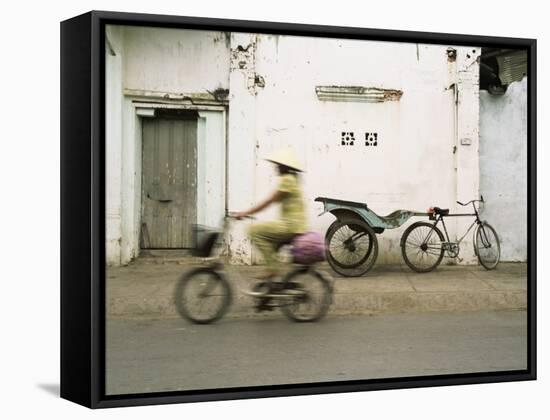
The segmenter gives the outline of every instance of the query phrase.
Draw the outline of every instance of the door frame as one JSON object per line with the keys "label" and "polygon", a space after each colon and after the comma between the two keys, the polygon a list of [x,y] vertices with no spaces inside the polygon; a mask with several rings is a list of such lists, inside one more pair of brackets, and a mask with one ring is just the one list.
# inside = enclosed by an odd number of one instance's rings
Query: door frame
{"label": "door frame", "polygon": [[[198,112],[197,141],[197,198],[197,223],[210,225],[217,224],[227,209],[227,149],[228,145],[227,138],[228,111],[227,106],[219,105],[201,105],[182,103],[151,102],[144,98],[131,98],[134,118],[134,141],[135,146],[133,179],[130,180],[134,186],[134,196],[128,197],[128,201],[133,201],[132,210],[133,218],[132,247],[135,251],[135,257],[142,252],[140,241],[141,237],[142,209],[142,149],[143,145],[142,132],[142,124],[143,118],[155,118],[155,110],[160,109],[170,109],[193,110]],[[206,213],[204,204],[207,199],[204,182],[207,182],[208,174],[206,160],[203,151],[207,141],[209,147],[220,149],[222,165],[221,172],[222,180],[214,189],[218,194],[215,201],[219,204],[215,209]]]}

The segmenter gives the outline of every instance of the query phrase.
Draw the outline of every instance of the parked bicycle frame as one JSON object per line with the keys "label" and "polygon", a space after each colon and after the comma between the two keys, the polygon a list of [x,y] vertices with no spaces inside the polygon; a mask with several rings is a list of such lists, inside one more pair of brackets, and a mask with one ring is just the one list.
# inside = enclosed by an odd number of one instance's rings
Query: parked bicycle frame
{"label": "parked bicycle frame", "polygon": [[[500,243],[495,229],[486,222],[481,220],[475,203],[485,203],[482,195],[480,200],[472,200],[466,203],[456,202],[463,207],[472,204],[474,212],[450,214],[448,209],[442,209],[434,206],[429,212],[430,218],[435,223],[423,222],[417,222],[411,225],[404,233],[401,240],[401,248],[403,257],[407,265],[416,272],[429,272],[436,268],[441,262],[446,252],[448,257],[455,258],[459,256],[461,243],[474,227],[474,251],[481,265],[488,270],[496,268],[500,258]],[[476,217],[462,237],[455,242],[451,241],[445,223],[444,217]],[[438,227],[441,222],[445,236]]]}

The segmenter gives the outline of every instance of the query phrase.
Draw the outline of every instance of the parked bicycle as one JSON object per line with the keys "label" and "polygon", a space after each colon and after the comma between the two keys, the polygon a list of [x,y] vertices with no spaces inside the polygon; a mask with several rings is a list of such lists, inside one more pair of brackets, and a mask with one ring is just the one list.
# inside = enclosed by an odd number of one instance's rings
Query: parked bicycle
{"label": "parked bicycle", "polygon": [[[194,323],[207,324],[219,320],[227,311],[232,300],[233,291],[223,271],[224,265],[219,252],[229,229],[230,222],[236,219],[229,214],[223,219],[222,230],[196,226],[195,230],[193,255],[201,257],[210,257],[207,264],[182,275],[175,290],[175,303],[180,316]],[[256,311],[268,311],[278,306],[289,319],[299,322],[308,322],[320,320],[327,312],[332,301],[333,292],[331,278],[312,264],[297,264],[279,281],[272,279],[257,281],[251,290],[245,290],[244,293],[254,298]],[[211,257],[216,249],[218,252],[217,256]],[[290,240],[289,242],[282,245],[292,245]]]}
{"label": "parked bicycle", "polygon": [[[401,244],[402,255],[407,265],[416,272],[428,272],[434,270],[441,262],[446,252],[448,257],[455,258],[459,256],[461,243],[475,225],[473,236],[474,252],[482,266],[489,271],[497,267],[500,257],[500,244],[498,236],[494,228],[486,222],[480,219],[476,203],[485,203],[482,195],[480,200],[472,200],[466,203],[456,202],[463,207],[472,204],[474,213],[449,214],[449,209],[443,209],[436,207],[430,209],[429,216],[433,223],[425,222],[415,222],[407,228],[402,237]],[[465,216],[476,217],[464,235],[456,242],[451,242],[445,223],[445,217],[467,217]],[[437,227],[441,223],[444,233]]]}

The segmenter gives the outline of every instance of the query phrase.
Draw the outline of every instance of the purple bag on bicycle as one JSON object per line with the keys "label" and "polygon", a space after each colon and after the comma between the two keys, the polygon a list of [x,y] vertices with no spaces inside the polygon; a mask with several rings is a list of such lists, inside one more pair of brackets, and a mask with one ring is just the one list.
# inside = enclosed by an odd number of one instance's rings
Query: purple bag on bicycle
{"label": "purple bag on bicycle", "polygon": [[291,250],[294,262],[300,264],[311,264],[325,260],[325,246],[323,237],[318,232],[306,232],[297,236],[296,236],[292,242],[292,250]]}

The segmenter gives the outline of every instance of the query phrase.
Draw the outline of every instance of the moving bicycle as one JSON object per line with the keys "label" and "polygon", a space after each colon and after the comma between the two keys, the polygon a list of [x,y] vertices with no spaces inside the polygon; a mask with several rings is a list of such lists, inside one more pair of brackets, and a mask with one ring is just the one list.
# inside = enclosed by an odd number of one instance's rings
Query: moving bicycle
{"label": "moving bicycle", "polygon": [[[205,258],[205,264],[182,275],[176,287],[174,299],[178,311],[181,316],[197,324],[207,324],[219,320],[228,310],[234,293],[228,279],[224,273],[224,263],[220,253],[231,222],[237,218],[228,215],[224,218],[222,230],[216,230],[198,226],[195,230],[195,242],[194,255]],[[291,270],[279,278],[275,277],[258,279],[251,290],[245,290],[241,292],[254,298],[256,311],[268,311],[278,306],[289,319],[299,322],[317,321],[326,314],[332,301],[332,282],[330,277],[315,266],[315,259],[302,258],[295,261]],[[280,245],[291,245],[295,239]]]}

